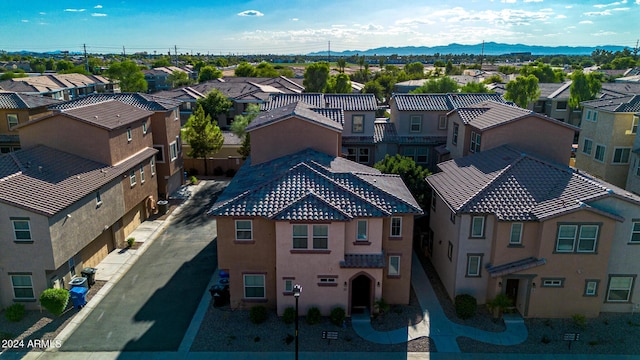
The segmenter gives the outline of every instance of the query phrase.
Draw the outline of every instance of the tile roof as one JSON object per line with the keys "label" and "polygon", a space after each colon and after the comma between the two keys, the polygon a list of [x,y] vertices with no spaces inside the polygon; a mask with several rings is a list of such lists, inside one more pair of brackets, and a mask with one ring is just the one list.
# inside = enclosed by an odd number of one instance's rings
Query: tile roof
{"label": "tile roof", "polygon": [[524,270],[532,268],[546,264],[546,258],[541,258],[530,257],[500,265],[494,266],[490,264],[487,264],[486,268],[492,278],[510,274]]}
{"label": "tile roof", "polygon": [[[342,132],[342,124],[333,119],[321,114],[323,113],[330,116],[335,116],[335,112],[330,112],[326,111],[318,112],[310,105],[301,101],[299,102],[291,103],[287,105],[261,113],[247,126],[246,131],[251,131],[273,123],[293,117],[308,121],[337,131]],[[340,118],[338,115],[338,121]]]}
{"label": "tile roof", "polygon": [[398,143],[404,145],[413,145],[411,144],[420,145],[431,145],[446,144],[447,136],[398,136]]}
{"label": "tile roof", "polygon": [[602,99],[586,101],[582,102],[581,105],[591,108],[599,110],[603,110],[613,112],[621,112],[625,113],[634,112],[634,113],[640,111],[640,95],[628,95],[630,96],[613,97],[609,97]]}
{"label": "tile roof", "polygon": [[449,97],[454,109],[464,107],[468,107],[474,104],[486,101],[492,101],[500,103],[504,103],[507,101],[500,94],[490,93],[450,93],[446,95]]}
{"label": "tile roof", "polygon": [[0,134],[0,144],[3,143],[20,143],[19,136],[20,135],[6,134]]}
{"label": "tile roof", "polygon": [[242,144],[242,140],[236,135],[233,132],[224,130],[223,129],[222,133],[224,140],[223,144],[226,146],[227,145],[238,145],[238,146]]}
{"label": "tile roof", "polygon": [[310,93],[303,93],[299,94],[270,94],[268,101],[261,106],[261,110],[268,110],[284,106],[293,102],[303,101],[317,108],[339,108],[345,111],[376,111],[377,107],[377,103],[374,94],[332,94]]}
{"label": "tile roof", "polygon": [[51,106],[50,109],[59,110],[67,110],[85,106],[98,104],[109,101],[118,101],[142,109],[152,111],[168,111],[176,108],[180,106],[182,102],[174,99],[147,94],[137,93],[118,93],[114,94],[93,94],[74,100],[64,102],[54,106]]}
{"label": "tile roof", "polygon": [[387,142],[397,142],[397,132],[395,126],[395,124],[387,120],[376,120],[374,123],[374,143]]}
{"label": "tile roof", "polygon": [[29,109],[49,106],[55,104],[60,103],[60,100],[57,100],[50,98],[38,95],[22,94],[14,92],[8,92],[0,91],[0,109]]}
{"label": "tile roof", "polygon": [[323,108],[325,105],[322,94],[320,93],[302,93],[300,94],[283,94],[271,95],[268,101],[262,104],[261,105],[261,110],[266,111],[277,108],[296,102],[301,101],[311,105],[312,106],[318,108]]}
{"label": "tile roof", "polygon": [[340,261],[340,268],[386,268],[385,257],[383,253],[377,254],[344,254],[344,260]]}
{"label": "tile roof", "polygon": [[399,176],[383,174],[372,168],[341,158],[334,157],[310,149],[252,166],[249,158],[238,172],[231,183],[208,212],[212,216],[243,216],[262,217],[277,220],[309,220],[342,221],[357,217],[383,217],[398,213],[423,213]]}
{"label": "tile roof", "polygon": [[20,78],[16,78],[0,82],[0,88],[11,91],[22,92],[28,92],[45,93],[68,88],[84,87],[101,83],[108,84],[111,82],[102,76],[92,75],[75,74],[52,74],[30,77]]}
{"label": "tile roof", "polygon": [[500,94],[484,94],[450,93],[448,94],[394,94],[392,97],[396,106],[399,111],[450,111],[458,108],[465,107],[484,101],[492,100],[498,102],[504,103],[505,101]]}
{"label": "tile roof", "polygon": [[342,144],[347,145],[359,145],[357,144],[366,145],[370,145],[374,144],[374,136],[342,136]]}
{"label": "tile roof", "polygon": [[118,178],[137,165],[155,155],[158,151],[151,148],[147,148],[114,166],[100,163],[44,146],[39,145],[33,148],[20,150],[0,157],[0,202],[8,204],[50,217],[70,206],[84,197],[96,191],[113,180]]}
{"label": "tile roof", "polygon": [[[442,172],[427,177],[427,182],[449,205],[455,212],[466,213],[493,213],[501,221],[536,221],[585,208],[598,212],[598,210],[591,208],[588,202],[597,198],[613,196],[640,203],[640,198],[612,185],[593,178],[586,174],[565,166],[553,164],[521,152],[517,149],[509,146],[503,146],[438,164]],[[616,218],[616,214],[604,214],[611,217]]]}

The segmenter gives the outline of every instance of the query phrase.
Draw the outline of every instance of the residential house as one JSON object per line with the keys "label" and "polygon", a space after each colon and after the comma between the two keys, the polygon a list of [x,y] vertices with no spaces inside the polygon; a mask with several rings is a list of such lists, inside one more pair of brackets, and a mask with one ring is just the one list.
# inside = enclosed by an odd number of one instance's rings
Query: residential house
{"label": "residential house", "polygon": [[629,172],[630,162],[634,142],[637,132],[637,119],[635,115],[640,109],[640,95],[631,95],[583,102],[583,115],[579,143],[580,147],[576,155],[575,166],[580,169],[619,187],[626,186]]}
{"label": "residential house", "polygon": [[159,67],[147,70],[143,70],[145,80],[147,83],[149,92],[152,93],[159,91],[168,90],[172,88],[172,84],[168,80],[169,76],[176,72],[183,73],[187,75],[187,77],[193,80],[197,80],[197,73],[188,68],[185,68],[173,66],[166,67]]}
{"label": "residential house", "polygon": [[640,112],[633,115],[632,122],[631,132],[635,134],[635,138],[630,155],[629,164],[630,164],[625,189],[634,193],[635,194],[640,195],[640,137],[638,134],[638,125],[640,121]]}
{"label": "residential house", "polygon": [[340,157],[342,126],[339,116],[305,103],[297,102],[270,110],[258,116],[247,129],[252,139],[252,156],[247,160],[209,212],[217,220],[219,269],[229,272],[232,307],[248,308],[258,303],[276,308],[279,315],[294,304],[293,287],[297,283],[304,289],[299,299],[302,312],[315,305],[326,316],[336,305],[344,308],[349,316],[355,311],[371,311],[375,300],[382,298],[390,304],[405,304],[409,302],[413,222],[414,215],[423,213],[398,175],[383,174],[372,168]]}
{"label": "residential house", "polygon": [[635,244],[640,242],[640,198],[614,186],[598,180],[581,171],[540,158],[513,146],[505,145],[438,164],[441,171],[426,178],[434,192],[430,218],[431,235],[424,246],[450,297],[470,293],[482,305],[502,292],[511,299],[516,310],[524,317],[568,317],[579,313],[591,318],[603,311],[629,312],[638,301],[640,293],[635,283],[639,270]]}
{"label": "residential house", "polygon": [[30,308],[35,308],[38,295],[47,287],[62,287],[84,267],[94,266],[115,248],[124,247],[126,236],[154,211],[157,192],[155,151],[150,130],[152,112],[116,101],[106,102],[61,111],[18,125],[22,149],[0,157],[0,239],[2,250],[0,257],[0,301],[3,307],[15,302],[23,302]]}
{"label": "residential house", "polygon": [[70,101],[50,107],[55,111],[63,111],[114,101],[120,102],[140,109],[153,112],[149,122],[143,130],[152,140],[153,147],[158,151],[156,155],[157,186],[160,198],[165,199],[184,183],[184,165],[179,112],[180,100],[168,99],[148,94],[134,93],[119,93],[117,94],[93,94],[74,101]]}
{"label": "residential house", "polygon": [[17,129],[15,127],[37,117],[51,113],[46,107],[59,103],[59,101],[46,97],[35,95],[21,94],[13,92],[6,92],[0,91],[0,154],[6,153],[20,149],[20,143]]}
{"label": "residential house", "polygon": [[87,75],[72,73],[74,74],[51,74],[31,77],[15,78],[8,80],[0,81],[0,90],[44,96],[59,100],[71,100],[91,94],[96,93],[116,93],[120,92],[118,83],[109,80],[99,75]]}

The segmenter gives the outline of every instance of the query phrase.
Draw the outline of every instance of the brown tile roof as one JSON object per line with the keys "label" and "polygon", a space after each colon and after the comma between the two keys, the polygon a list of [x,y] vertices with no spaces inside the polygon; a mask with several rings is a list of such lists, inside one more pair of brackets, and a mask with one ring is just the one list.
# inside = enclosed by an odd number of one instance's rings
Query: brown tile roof
{"label": "brown tile roof", "polygon": [[49,106],[60,103],[62,101],[38,95],[22,94],[14,92],[6,92],[0,91],[0,109],[29,109]]}
{"label": "brown tile roof", "polygon": [[450,111],[458,108],[465,107],[481,102],[491,100],[498,102],[505,102],[501,95],[497,94],[448,93],[450,94],[394,94],[392,97],[396,107],[400,111]]}
{"label": "brown tile roof", "polygon": [[385,268],[385,258],[383,253],[378,254],[344,254],[344,260],[340,262],[340,268]]}
{"label": "brown tile roof", "polygon": [[40,145],[32,148],[20,150],[0,157],[0,202],[21,208],[50,217],[70,206],[115,179],[121,176],[144,161],[147,161],[158,152],[151,148],[147,148],[114,166],[103,164],[44,146]]}
{"label": "brown tile roof", "polygon": [[301,101],[305,102],[317,108],[339,108],[345,111],[376,111],[377,107],[377,103],[374,94],[332,94],[310,93],[302,93],[300,94],[271,94],[267,102],[261,105],[262,110],[268,110],[280,107],[294,102]]}
{"label": "brown tile roof", "polygon": [[636,94],[638,95],[633,95],[617,97],[608,97],[603,99],[586,101],[582,102],[581,105],[590,108],[598,110],[603,110],[612,112],[633,113],[640,111],[640,94]]}
{"label": "brown tile roof", "polygon": [[508,263],[494,266],[495,265],[487,264],[486,268],[492,278],[510,274],[524,270],[540,266],[546,264],[546,259],[542,258],[528,257],[529,258],[522,259]]}
{"label": "brown tile roof", "polygon": [[342,132],[342,124],[318,112],[310,105],[300,101],[300,102],[291,103],[287,105],[261,113],[247,126],[247,131],[251,131],[273,123],[293,117],[294,117],[320,125],[337,131]]}
{"label": "brown tile roof", "polygon": [[115,94],[93,94],[74,100],[64,102],[50,107],[50,109],[59,110],[68,110],[82,107],[90,105],[94,105],[113,100],[121,102],[142,109],[152,111],[168,111],[179,107],[182,102],[178,100],[148,94],[136,93],[117,93]]}

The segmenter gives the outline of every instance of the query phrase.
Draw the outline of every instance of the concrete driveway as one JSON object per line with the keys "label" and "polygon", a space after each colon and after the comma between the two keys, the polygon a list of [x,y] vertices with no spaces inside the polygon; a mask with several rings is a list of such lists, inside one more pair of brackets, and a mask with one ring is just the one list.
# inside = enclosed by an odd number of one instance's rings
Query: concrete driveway
{"label": "concrete driveway", "polygon": [[217,265],[216,242],[216,225],[214,220],[206,217],[206,212],[228,182],[207,181],[188,204],[172,220],[167,228],[148,248],[77,329],[64,343],[60,351],[177,351],[203,293]]}

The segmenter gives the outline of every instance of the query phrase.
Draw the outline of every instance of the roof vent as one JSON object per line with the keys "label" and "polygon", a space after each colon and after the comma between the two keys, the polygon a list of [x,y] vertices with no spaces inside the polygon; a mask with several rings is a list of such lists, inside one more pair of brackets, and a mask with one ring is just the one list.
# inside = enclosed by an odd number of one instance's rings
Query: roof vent
{"label": "roof vent", "polygon": [[115,115],[119,118],[120,116],[120,114]]}
{"label": "roof vent", "polygon": [[96,115],[93,116],[95,117],[93,118],[98,119],[98,116]]}

